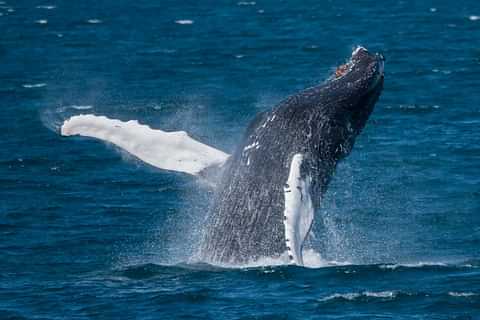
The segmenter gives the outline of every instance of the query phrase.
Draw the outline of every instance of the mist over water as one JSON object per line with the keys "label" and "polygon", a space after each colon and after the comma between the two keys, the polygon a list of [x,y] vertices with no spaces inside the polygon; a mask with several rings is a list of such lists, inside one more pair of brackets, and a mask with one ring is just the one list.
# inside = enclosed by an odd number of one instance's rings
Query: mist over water
{"label": "mist over water", "polygon": [[[0,80],[1,130],[0,151],[0,318],[94,319],[195,318],[230,319],[375,319],[385,317],[396,319],[477,319],[480,314],[480,189],[480,117],[479,70],[480,6],[476,1],[430,2],[389,1],[379,4],[307,1],[300,3],[261,1],[207,3],[135,1],[34,2],[21,0],[0,3],[1,55]],[[91,139],[59,136],[59,128],[65,119],[77,114],[93,114],[134,121],[167,131],[185,130],[196,139],[231,154],[238,144],[246,127],[256,114],[269,109],[288,95],[326,79],[337,65],[344,62],[358,43],[386,55],[384,92],[350,156],[340,163],[314,221],[313,236],[308,239],[304,253],[307,268],[285,265],[286,260],[265,258],[242,266],[213,266],[202,263],[196,254],[213,193],[211,185],[182,174],[162,171],[149,166],[113,146]]]}

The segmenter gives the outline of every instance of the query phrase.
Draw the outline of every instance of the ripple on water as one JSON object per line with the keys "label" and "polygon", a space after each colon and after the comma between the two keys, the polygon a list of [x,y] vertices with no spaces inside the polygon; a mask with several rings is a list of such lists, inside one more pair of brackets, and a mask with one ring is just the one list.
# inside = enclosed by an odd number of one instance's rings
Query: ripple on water
{"label": "ripple on water", "polygon": [[87,23],[92,24],[99,24],[103,22],[102,20],[98,19],[89,19],[88,18]]}
{"label": "ripple on water", "polygon": [[447,270],[456,269],[475,269],[479,267],[476,261],[471,262],[454,263],[440,262],[420,262],[414,263],[384,264],[380,264],[378,268],[386,270],[407,269],[443,269]]}
{"label": "ripple on water", "polygon": [[33,84],[23,84],[22,87],[27,88],[38,88],[45,87],[46,85],[46,83],[37,83]]}
{"label": "ripple on water", "polygon": [[[384,300],[392,300],[396,298],[401,293],[397,291],[382,291],[376,292],[367,291],[363,292],[339,293],[335,293],[318,300],[324,302],[335,300],[343,300],[352,301],[361,300],[365,300],[369,298]],[[403,293],[405,295],[409,295],[411,294]]]}
{"label": "ripple on water", "polygon": [[447,294],[453,297],[470,297],[477,296],[478,294],[471,292],[454,292],[452,291]]}
{"label": "ripple on water", "polygon": [[256,2],[254,1],[241,1],[236,3],[238,4],[236,5],[243,6],[252,6],[256,5]]}
{"label": "ripple on water", "polygon": [[405,111],[431,111],[436,110],[441,108],[442,107],[436,104],[430,105],[425,105],[409,104],[405,105],[403,104],[402,104],[394,106],[392,105],[386,105],[385,108],[387,109],[391,109]]}
{"label": "ripple on water", "polygon": [[194,22],[195,21],[186,19],[182,19],[180,20],[176,20],[175,22],[176,24],[185,25],[190,25],[194,23]]}
{"label": "ripple on water", "polygon": [[56,6],[54,5],[40,5],[35,7],[38,9],[52,10],[56,8]]}
{"label": "ripple on water", "polygon": [[78,110],[86,110],[91,109],[94,107],[91,105],[72,105],[67,107],[72,108]]}

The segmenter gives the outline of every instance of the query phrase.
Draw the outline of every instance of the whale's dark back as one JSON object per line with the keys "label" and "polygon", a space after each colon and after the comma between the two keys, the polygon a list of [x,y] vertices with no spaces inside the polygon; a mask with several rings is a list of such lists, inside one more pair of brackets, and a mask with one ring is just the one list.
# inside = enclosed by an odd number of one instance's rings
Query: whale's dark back
{"label": "whale's dark back", "polygon": [[203,258],[208,262],[239,263],[255,260],[261,257],[276,257],[286,251],[283,219],[285,207],[284,190],[293,156],[298,153],[303,154],[305,159],[302,165],[302,174],[309,174],[312,179],[311,193],[315,209],[319,207],[321,196],[326,190],[329,181],[337,162],[349,152],[356,136],[362,129],[380,94],[383,84],[383,77],[372,87],[370,82],[367,88],[347,88],[343,82],[339,80],[326,82],[325,84],[305,90],[284,100],[270,112],[258,115],[251,123],[241,144],[225,165],[224,172],[210,212],[201,250]]}

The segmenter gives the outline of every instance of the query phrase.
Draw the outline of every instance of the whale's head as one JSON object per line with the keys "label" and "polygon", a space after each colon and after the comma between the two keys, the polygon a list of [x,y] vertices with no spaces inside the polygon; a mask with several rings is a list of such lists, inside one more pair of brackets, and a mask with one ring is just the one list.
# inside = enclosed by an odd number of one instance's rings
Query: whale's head
{"label": "whale's head", "polygon": [[345,116],[351,129],[357,134],[363,129],[383,88],[384,74],[384,58],[381,54],[371,53],[363,47],[357,47],[352,53],[351,57],[348,62],[336,68],[334,75],[329,80],[329,86],[332,90],[332,94],[337,101],[331,105],[335,114]]}
{"label": "whale's head", "polygon": [[[337,67],[333,75],[321,86],[316,91],[318,94],[318,98],[321,103],[317,107],[321,108],[324,115],[331,120],[329,126],[326,130],[330,130],[338,134],[328,136],[332,137],[325,142],[329,144],[328,150],[335,150],[335,158],[344,157],[349,153],[353,146],[356,137],[364,128],[377,100],[383,88],[384,74],[384,59],[383,55],[371,53],[363,47],[357,47],[352,53],[351,58],[344,64]],[[320,132],[323,140],[325,136],[324,132]],[[332,156],[331,152],[328,157]]]}

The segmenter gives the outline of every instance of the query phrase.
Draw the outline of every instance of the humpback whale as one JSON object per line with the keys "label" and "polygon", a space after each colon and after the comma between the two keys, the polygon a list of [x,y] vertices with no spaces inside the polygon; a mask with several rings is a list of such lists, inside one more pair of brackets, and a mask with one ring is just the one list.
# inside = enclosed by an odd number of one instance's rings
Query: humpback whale
{"label": "humpback whale", "polygon": [[162,169],[184,172],[192,175],[203,176],[210,170],[217,170],[221,172],[199,250],[203,261],[211,263],[245,263],[263,257],[278,257],[287,255],[291,264],[303,265],[302,248],[311,228],[316,210],[320,207],[321,201],[338,162],[349,154],[356,138],[364,127],[383,88],[384,74],[384,58],[379,54],[371,53],[363,47],[357,47],[347,62],[336,69],[332,76],[320,84],[289,96],[270,111],[259,114],[249,125],[242,141],[232,155],[197,141],[183,131],[167,132],[142,125],[135,121],[126,122],[93,115],[76,115],[65,121],[60,130],[63,136],[78,135],[97,138],[114,144],[149,164]]}

